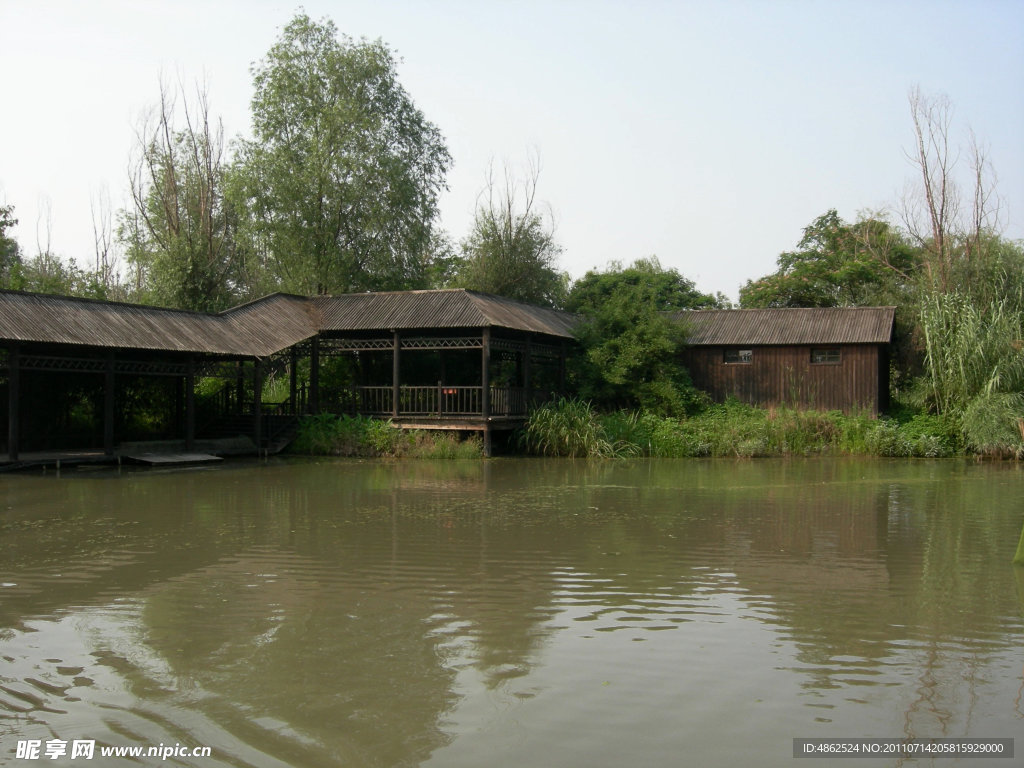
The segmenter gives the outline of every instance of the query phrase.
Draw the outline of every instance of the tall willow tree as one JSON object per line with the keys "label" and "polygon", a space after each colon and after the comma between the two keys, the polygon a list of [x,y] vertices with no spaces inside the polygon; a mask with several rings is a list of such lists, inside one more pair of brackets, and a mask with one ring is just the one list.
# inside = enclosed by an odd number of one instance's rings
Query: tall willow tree
{"label": "tall willow tree", "polygon": [[300,13],[284,28],[278,41],[252,69],[255,93],[252,103],[254,139],[242,142],[232,176],[231,193],[245,219],[243,232],[250,252],[257,255],[268,282],[262,289],[277,288],[304,294],[418,287],[427,280],[434,221],[450,158],[439,130],[427,120],[398,81],[395,56],[383,42],[354,41],[339,34],[329,19],[318,23]]}

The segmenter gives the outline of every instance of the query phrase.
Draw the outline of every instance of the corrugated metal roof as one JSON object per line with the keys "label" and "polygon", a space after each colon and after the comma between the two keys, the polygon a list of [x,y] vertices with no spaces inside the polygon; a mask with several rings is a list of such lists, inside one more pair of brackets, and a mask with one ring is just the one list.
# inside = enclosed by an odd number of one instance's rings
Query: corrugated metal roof
{"label": "corrugated metal roof", "polygon": [[733,345],[856,344],[884,344],[891,340],[895,307],[843,307],[839,308],[796,308],[717,310],[697,310],[676,312],[672,315],[690,324],[689,344],[694,346]]}
{"label": "corrugated metal roof", "polygon": [[228,324],[236,340],[250,355],[267,356],[310,338],[318,333],[320,317],[314,303],[305,297],[285,294],[275,294],[231,309],[218,316]]}
{"label": "corrugated metal roof", "polygon": [[315,301],[321,317],[321,331],[347,331],[409,329],[498,327],[571,338],[576,316],[569,313],[525,304],[505,298],[462,289],[370,293],[318,297]]}
{"label": "corrugated metal roof", "polygon": [[276,293],[216,315],[132,304],[0,290],[0,340],[237,356],[267,356],[316,335],[321,330],[346,331],[406,329],[500,327],[570,338],[574,315],[464,290],[444,290],[358,294],[310,298]]}
{"label": "corrugated metal roof", "polygon": [[304,298],[275,294],[219,315],[112,302],[0,290],[0,338],[14,341],[240,356],[265,356],[316,334],[316,328]]}
{"label": "corrugated metal roof", "polygon": [[[238,356],[267,356],[316,335],[320,331],[380,331],[496,327],[572,339],[576,316],[569,313],[528,305],[505,298],[460,289],[352,294],[310,298],[276,293],[216,315],[138,305],[0,290],[0,340]],[[691,323],[690,345],[761,345],[887,343],[891,339],[894,311],[893,307],[682,311],[672,315]]]}

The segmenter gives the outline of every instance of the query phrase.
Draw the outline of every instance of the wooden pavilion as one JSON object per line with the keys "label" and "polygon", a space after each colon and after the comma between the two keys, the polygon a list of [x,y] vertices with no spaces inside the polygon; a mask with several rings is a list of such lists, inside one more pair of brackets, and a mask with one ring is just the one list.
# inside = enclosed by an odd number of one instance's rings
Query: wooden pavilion
{"label": "wooden pavilion", "polygon": [[[164,390],[176,434],[189,448],[205,425],[197,424],[197,379],[223,379],[213,398],[221,420],[231,415],[235,428],[251,436],[258,451],[273,450],[299,414],[326,410],[391,418],[396,426],[481,431],[489,453],[492,430],[513,428],[523,422],[530,406],[563,387],[566,344],[572,337],[573,315],[467,290],[438,290],[309,297],[275,294],[215,315],[137,305],[0,290],[0,381],[5,389],[7,460],[16,461],[24,449],[65,448],[62,434],[41,434],[36,425],[54,426],[52,394],[79,388],[101,427],[89,440],[111,457],[121,436],[118,416],[130,405],[130,383],[159,377],[171,383]],[[288,375],[288,398],[268,404],[261,399],[266,376]]]}

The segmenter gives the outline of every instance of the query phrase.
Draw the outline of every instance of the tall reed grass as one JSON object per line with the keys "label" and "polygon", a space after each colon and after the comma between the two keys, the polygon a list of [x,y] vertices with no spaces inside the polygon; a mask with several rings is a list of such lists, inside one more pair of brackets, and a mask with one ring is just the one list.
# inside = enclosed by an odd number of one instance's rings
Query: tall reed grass
{"label": "tall reed grass", "polygon": [[1024,324],[1024,296],[1006,296],[979,307],[966,295],[955,292],[929,296],[923,303],[921,311],[921,327],[924,335],[929,399],[937,414],[952,416],[960,420],[963,439],[970,449],[986,455],[1024,455],[1024,437],[1018,427],[1024,415]]}
{"label": "tall reed grass", "polygon": [[807,411],[784,407],[763,409],[733,401],[707,408],[698,415],[685,418],[664,417],[643,411],[622,411],[599,415],[585,402],[566,400],[552,404],[534,414],[525,430],[524,447],[534,454],[557,456],[644,456],[670,458],[705,457],[740,457],[745,458],[779,456],[854,455],[940,457],[953,455],[961,449],[959,430],[949,418],[918,414],[900,421],[874,418],[871,414]]}
{"label": "tall reed grass", "polygon": [[610,439],[607,432],[589,402],[583,400],[562,398],[556,401],[548,403],[532,412],[521,434],[521,444],[528,452],[540,455],[562,457],[612,457],[638,454],[639,450],[634,444]]}

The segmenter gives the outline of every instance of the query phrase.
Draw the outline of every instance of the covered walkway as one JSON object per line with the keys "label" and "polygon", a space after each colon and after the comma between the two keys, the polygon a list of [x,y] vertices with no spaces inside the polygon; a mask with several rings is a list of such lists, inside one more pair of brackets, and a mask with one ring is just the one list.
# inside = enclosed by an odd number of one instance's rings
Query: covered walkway
{"label": "covered walkway", "polygon": [[[563,387],[566,344],[572,337],[573,315],[470,291],[442,290],[304,297],[275,294],[216,315],[125,304],[0,290],[0,386],[5,387],[6,455],[12,463],[25,451],[92,450],[114,457],[116,446],[143,428],[131,414],[164,414],[161,425],[150,425],[160,437],[181,439],[191,451],[200,432],[217,427],[251,436],[256,451],[279,448],[295,418],[302,413],[351,413],[391,419],[399,427],[480,430],[489,450],[491,430],[519,426],[531,407]],[[270,404],[263,399],[268,379],[287,394]]]}

